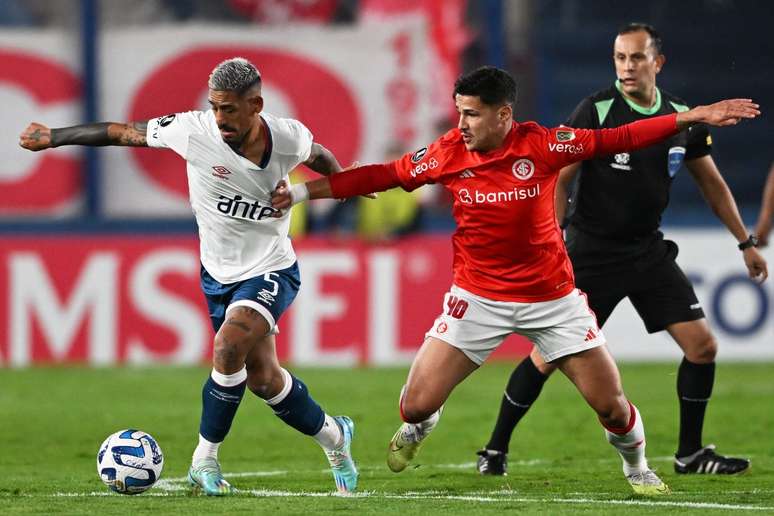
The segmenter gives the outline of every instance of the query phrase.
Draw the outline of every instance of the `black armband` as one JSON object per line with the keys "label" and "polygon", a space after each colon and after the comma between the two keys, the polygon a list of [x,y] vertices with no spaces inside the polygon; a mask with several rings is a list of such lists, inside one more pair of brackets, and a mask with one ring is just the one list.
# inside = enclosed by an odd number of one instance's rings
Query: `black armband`
{"label": "black armband", "polygon": [[64,145],[106,146],[116,143],[111,141],[108,132],[109,122],[103,122],[60,128],[55,128],[51,130],[51,146],[56,147]]}

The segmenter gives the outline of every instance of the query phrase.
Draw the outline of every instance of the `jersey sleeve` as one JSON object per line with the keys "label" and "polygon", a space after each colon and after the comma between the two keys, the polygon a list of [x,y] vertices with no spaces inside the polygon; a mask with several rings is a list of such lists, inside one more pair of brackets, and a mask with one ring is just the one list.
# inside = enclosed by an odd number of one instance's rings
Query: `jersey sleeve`
{"label": "jersey sleeve", "polygon": [[561,127],[545,130],[547,155],[546,159],[549,165],[557,170],[575,162],[587,160],[596,157],[637,150],[651,145],[678,133],[676,114],[669,114],[641,120],[613,128],[591,129],[582,129],[567,127]]}
{"label": "jersey sleeve", "polygon": [[146,134],[146,140],[149,147],[160,148],[169,148],[184,158],[186,157],[189,141],[189,136],[194,133],[203,131],[201,122],[194,111],[167,115],[152,119],[148,122]]}
{"label": "jersey sleeve", "polygon": [[712,138],[707,125],[705,124],[697,124],[688,130],[687,146],[684,160],[690,160],[702,157],[711,154],[712,150]]}
{"label": "jersey sleeve", "polygon": [[437,183],[450,160],[451,154],[448,143],[451,134],[447,133],[427,147],[423,147],[412,153],[408,153],[394,162],[397,178],[402,188],[407,191],[412,191],[425,184]]}
{"label": "jersey sleeve", "polygon": [[296,162],[292,168],[308,160],[310,155],[313,142],[313,134],[304,124],[299,121],[292,119],[285,119],[287,126],[290,145],[292,153],[295,157]]}

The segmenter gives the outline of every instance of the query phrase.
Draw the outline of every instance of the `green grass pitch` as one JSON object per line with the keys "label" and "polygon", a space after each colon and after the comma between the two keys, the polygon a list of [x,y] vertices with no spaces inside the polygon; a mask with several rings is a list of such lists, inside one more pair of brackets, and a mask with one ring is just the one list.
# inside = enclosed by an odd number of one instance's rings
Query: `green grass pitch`
{"label": "green grass pitch", "polygon": [[[386,445],[399,423],[396,403],[407,369],[293,369],[309,386],[314,397],[331,414],[348,414],[357,423],[353,451],[361,470],[359,494],[349,497],[333,496],[334,485],[323,454],[315,442],[287,427],[256,397],[247,394],[220,454],[223,470],[241,493],[225,499],[192,496],[183,480],[197,436],[202,384],[207,368],[124,368],[120,369],[44,368],[0,371],[0,514],[322,514],[348,512],[355,514],[469,514],[511,512],[553,514],[711,514],[774,513],[774,364],[720,364],[705,427],[705,441],[717,443],[719,452],[752,457],[752,471],[740,477],[676,476],[669,459],[675,448],[677,431],[676,364],[621,366],[625,390],[644,415],[650,461],[673,490],[672,496],[650,499],[635,497],[622,476],[620,462],[593,414],[566,379],[557,375],[549,381],[539,401],[517,430],[511,446],[509,477],[480,477],[474,470],[475,451],[487,441],[511,366],[503,363],[484,366],[453,392],[437,430],[428,438],[414,468],[393,475],[385,466]],[[109,433],[128,427],[145,430],[157,438],[166,458],[161,482],[144,495],[125,496],[109,493],[97,477],[95,459],[98,446]]]}

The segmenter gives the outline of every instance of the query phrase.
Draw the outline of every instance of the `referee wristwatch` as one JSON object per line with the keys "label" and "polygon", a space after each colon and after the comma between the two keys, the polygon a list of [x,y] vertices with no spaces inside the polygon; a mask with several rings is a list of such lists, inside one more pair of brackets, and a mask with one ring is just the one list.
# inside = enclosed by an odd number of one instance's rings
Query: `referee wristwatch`
{"label": "referee wristwatch", "polygon": [[742,251],[751,247],[758,247],[759,240],[756,235],[750,234],[747,240],[738,244],[738,248]]}

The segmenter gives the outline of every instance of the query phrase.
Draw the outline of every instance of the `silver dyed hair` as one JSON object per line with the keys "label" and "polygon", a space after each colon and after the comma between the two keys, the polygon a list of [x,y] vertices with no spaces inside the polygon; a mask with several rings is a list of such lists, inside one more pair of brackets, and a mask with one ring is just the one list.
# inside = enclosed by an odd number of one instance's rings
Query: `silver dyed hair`
{"label": "silver dyed hair", "polygon": [[215,67],[210,75],[208,82],[209,89],[220,91],[234,91],[241,95],[254,85],[261,83],[261,76],[255,66],[246,59],[241,57],[236,57],[224,61],[220,63]]}

